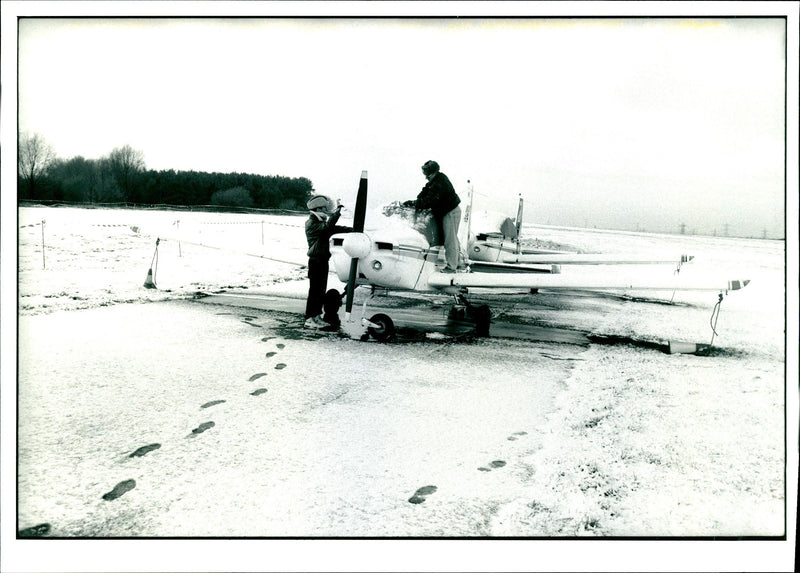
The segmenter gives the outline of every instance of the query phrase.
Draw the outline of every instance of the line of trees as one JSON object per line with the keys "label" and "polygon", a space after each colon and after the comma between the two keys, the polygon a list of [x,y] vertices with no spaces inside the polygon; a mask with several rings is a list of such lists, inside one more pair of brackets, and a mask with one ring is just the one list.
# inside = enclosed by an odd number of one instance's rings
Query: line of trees
{"label": "line of trees", "polygon": [[211,173],[194,171],[146,170],[143,153],[126,145],[112,150],[109,155],[96,159],[87,159],[79,156],[68,159],[59,158],[50,144],[39,134],[21,134],[18,143],[18,200],[49,200],[88,203],[106,203],[121,202],[143,205],[163,204],[176,205],[210,205],[272,209],[304,210],[307,199],[312,193],[313,185],[310,179],[240,173]]}

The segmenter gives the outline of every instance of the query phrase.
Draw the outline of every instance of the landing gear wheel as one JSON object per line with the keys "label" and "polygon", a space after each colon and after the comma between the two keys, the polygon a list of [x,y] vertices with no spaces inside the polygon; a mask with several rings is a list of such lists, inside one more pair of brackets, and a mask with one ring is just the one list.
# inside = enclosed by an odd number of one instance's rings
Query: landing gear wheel
{"label": "landing gear wheel", "polygon": [[450,308],[447,316],[448,320],[459,321],[468,319],[467,312],[467,308],[454,306],[455,307]]}
{"label": "landing gear wheel", "polygon": [[331,325],[334,329],[338,329],[341,323],[338,313],[342,305],[342,293],[335,289],[329,289],[324,296],[323,308],[324,314],[323,319]]}
{"label": "landing gear wheel", "polygon": [[384,314],[376,314],[370,318],[370,322],[378,326],[370,326],[366,329],[370,335],[377,340],[384,341],[391,339],[395,333],[395,328],[393,322],[390,317]]}
{"label": "landing gear wheel", "polygon": [[480,305],[472,308],[472,312],[475,323],[475,332],[478,337],[488,337],[491,323],[491,311],[487,305]]}

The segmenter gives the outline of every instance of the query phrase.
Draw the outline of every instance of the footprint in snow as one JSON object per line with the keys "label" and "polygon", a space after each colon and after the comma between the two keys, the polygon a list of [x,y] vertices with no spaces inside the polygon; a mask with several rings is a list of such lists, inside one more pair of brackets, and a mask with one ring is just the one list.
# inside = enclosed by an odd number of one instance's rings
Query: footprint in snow
{"label": "footprint in snow", "polygon": [[260,340],[263,342],[266,342],[276,337],[268,336],[268,337],[264,337]]}
{"label": "footprint in snow", "polygon": [[281,343],[279,343],[275,346],[279,349],[284,349],[285,347],[285,345]]}
{"label": "footprint in snow", "polygon": [[158,449],[162,446],[157,443],[153,443],[139,448],[130,454],[129,455],[130,458],[137,457],[141,457],[154,450]]}
{"label": "footprint in snow", "polygon": [[517,440],[519,436],[523,436],[528,434],[524,431],[519,431],[521,432],[516,432],[507,438],[507,440],[511,441],[515,441]]}
{"label": "footprint in snow", "polygon": [[278,352],[271,351],[266,353],[265,357],[268,358],[275,356],[277,353]]}
{"label": "footprint in snow", "polygon": [[201,424],[196,428],[192,430],[192,434],[189,437],[202,433],[211,428],[216,424],[212,421],[208,421]]}
{"label": "footprint in snow", "polygon": [[280,370],[286,367],[287,365],[283,363],[280,363],[275,366],[275,369]]}
{"label": "footprint in snow", "polygon": [[131,479],[120,482],[116,485],[113,490],[103,495],[102,498],[107,501],[112,501],[120,497],[129,491],[135,488],[136,484],[135,480]]}
{"label": "footprint in snow", "polygon": [[501,460],[495,460],[486,465],[490,467],[479,467],[477,470],[487,472],[493,469],[504,467],[506,464],[506,462]]}
{"label": "footprint in snow", "polygon": [[430,485],[419,488],[415,493],[408,501],[413,504],[420,504],[424,502],[427,496],[437,491],[438,487],[433,485]]}
{"label": "footprint in snow", "polygon": [[201,409],[203,409],[217,405],[225,402],[225,400],[214,400],[201,405]]}
{"label": "footprint in snow", "polygon": [[251,382],[264,376],[266,376],[266,373],[258,373],[251,376],[248,381],[250,381]]}
{"label": "footprint in snow", "polygon": [[265,388],[260,388],[251,393],[251,395],[256,396],[258,396],[262,394],[267,392],[267,389]]}

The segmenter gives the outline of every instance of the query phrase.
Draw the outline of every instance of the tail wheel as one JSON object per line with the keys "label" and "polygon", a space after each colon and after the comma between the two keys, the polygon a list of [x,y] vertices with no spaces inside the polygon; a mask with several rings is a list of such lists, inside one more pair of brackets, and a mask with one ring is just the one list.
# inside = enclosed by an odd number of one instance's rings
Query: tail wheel
{"label": "tail wheel", "polygon": [[487,305],[480,305],[473,308],[473,315],[476,327],[475,330],[477,336],[482,337],[488,337],[491,323],[491,311]]}
{"label": "tail wheel", "polygon": [[366,329],[370,335],[377,340],[382,341],[388,340],[394,336],[395,332],[395,328],[393,322],[390,317],[384,314],[376,314],[370,318],[370,322],[377,326],[370,326]]}

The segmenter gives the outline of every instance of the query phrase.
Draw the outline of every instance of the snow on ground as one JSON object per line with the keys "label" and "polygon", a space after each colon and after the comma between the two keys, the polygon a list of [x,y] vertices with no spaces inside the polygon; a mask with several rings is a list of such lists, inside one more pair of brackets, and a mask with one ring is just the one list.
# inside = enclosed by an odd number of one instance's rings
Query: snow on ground
{"label": "snow on ground", "polygon": [[[309,338],[301,333],[299,316],[191,302],[193,293],[231,290],[304,296],[303,268],[263,257],[305,262],[303,217],[155,211],[32,207],[19,209],[19,406],[18,529],[47,524],[49,536],[530,537],[616,536],[640,537],[782,536],[786,533],[785,420],[785,362],[785,262],[784,242],[628,233],[525,226],[523,238],[585,252],[694,254],[681,273],[723,273],[725,278],[753,280],[748,287],[723,298],[715,335],[710,326],[716,293],[477,293],[499,320],[580,330],[616,343],[581,346],[493,338],[468,342],[363,343],[340,337]],[[709,356],[670,354],[657,350],[671,340],[709,344],[715,344]],[[131,478],[136,486],[110,502],[101,497]],[[159,289],[142,288],[151,267]],[[130,458],[137,448],[158,443],[158,448]],[[586,267],[562,272],[600,272]],[[230,250],[199,246],[214,243]]]}

